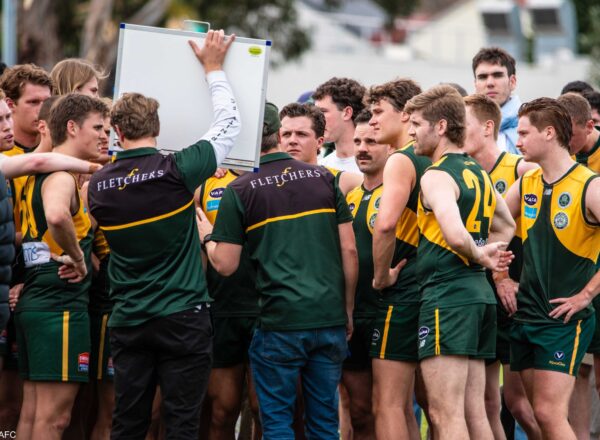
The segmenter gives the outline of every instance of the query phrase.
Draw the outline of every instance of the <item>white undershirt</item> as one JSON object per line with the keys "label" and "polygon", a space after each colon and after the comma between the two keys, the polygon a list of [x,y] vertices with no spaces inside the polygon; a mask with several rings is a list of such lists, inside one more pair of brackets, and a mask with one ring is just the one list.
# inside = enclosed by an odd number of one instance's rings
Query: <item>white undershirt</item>
{"label": "white undershirt", "polygon": [[225,159],[233,147],[235,141],[241,130],[240,115],[236,101],[224,71],[211,71],[206,77],[211,95],[214,112],[214,120],[208,130],[201,139],[209,141],[213,147],[215,154],[217,166]]}
{"label": "white undershirt", "polygon": [[351,156],[346,158],[339,158],[335,151],[327,156],[319,160],[319,165],[326,166],[338,170],[342,171],[346,171],[354,173],[362,174],[357,166],[355,157]]}

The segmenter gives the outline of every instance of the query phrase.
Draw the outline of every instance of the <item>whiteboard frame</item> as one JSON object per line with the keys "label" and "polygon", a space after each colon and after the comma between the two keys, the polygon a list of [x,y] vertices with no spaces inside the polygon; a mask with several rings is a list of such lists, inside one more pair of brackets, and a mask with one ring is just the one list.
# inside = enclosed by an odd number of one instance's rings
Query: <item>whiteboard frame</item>
{"label": "whiteboard frame", "polygon": [[[123,48],[125,36],[125,32],[128,30],[184,36],[191,38],[205,38],[207,34],[193,31],[162,28],[124,23],[120,23],[114,91],[113,96],[116,102],[122,94],[120,89]],[[264,105],[261,106],[257,120],[258,124],[255,154],[253,162],[243,158],[227,157],[220,166],[226,168],[237,169],[256,172],[258,171],[260,160],[260,148],[262,141],[262,132],[264,117]],[[263,81],[260,95],[261,97],[261,102],[266,102],[266,98],[269,68],[269,57],[272,44],[271,40],[266,40],[240,37],[236,36],[234,44],[241,43],[255,45],[265,47],[264,68]],[[171,150],[163,148],[159,144],[158,149],[164,153],[172,153],[181,150]],[[110,144],[112,152],[119,150]],[[116,139],[115,133],[111,131],[111,138]],[[248,121],[242,121],[243,124],[248,124]],[[181,146],[182,149],[187,146]]]}

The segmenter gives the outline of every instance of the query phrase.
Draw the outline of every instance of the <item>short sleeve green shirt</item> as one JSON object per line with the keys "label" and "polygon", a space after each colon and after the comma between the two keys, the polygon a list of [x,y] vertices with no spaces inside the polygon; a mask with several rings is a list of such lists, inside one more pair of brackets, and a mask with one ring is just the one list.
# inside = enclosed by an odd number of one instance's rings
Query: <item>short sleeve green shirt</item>
{"label": "short sleeve green shirt", "polygon": [[321,167],[309,165],[293,159],[285,153],[273,153],[262,157],[259,173],[246,173],[227,186],[220,204],[212,239],[240,245],[246,243],[251,258],[257,268],[257,286],[260,293],[260,309],[259,326],[264,329],[277,331],[310,329],[344,325],[346,321],[344,293],[344,284],[338,224],[353,221],[343,195],[336,185],[334,176]]}

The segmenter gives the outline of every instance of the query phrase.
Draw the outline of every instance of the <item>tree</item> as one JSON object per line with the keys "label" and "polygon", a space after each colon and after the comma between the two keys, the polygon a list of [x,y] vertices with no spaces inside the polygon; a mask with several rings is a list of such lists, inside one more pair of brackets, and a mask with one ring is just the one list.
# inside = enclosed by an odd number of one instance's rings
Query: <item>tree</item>
{"label": "tree", "polygon": [[417,7],[419,2],[415,0],[375,0],[376,3],[384,9],[388,17],[388,25],[393,28],[394,19],[399,16],[408,16]]}
{"label": "tree", "polygon": [[600,88],[600,6],[596,5],[589,9],[590,28],[587,32],[581,36],[581,45],[585,48],[589,49],[589,53],[591,62],[591,66],[589,74],[591,82]]}
{"label": "tree", "polygon": [[87,59],[114,72],[117,48],[119,23],[124,22],[152,26],[163,26],[178,19],[188,18],[209,21],[213,28],[222,28],[229,32],[247,37],[269,39],[273,41],[272,60],[276,64],[299,57],[310,45],[310,38],[307,30],[299,25],[293,0],[79,0],[19,0],[19,39],[18,58],[20,63],[32,62],[48,69],[65,57],[79,57]]}

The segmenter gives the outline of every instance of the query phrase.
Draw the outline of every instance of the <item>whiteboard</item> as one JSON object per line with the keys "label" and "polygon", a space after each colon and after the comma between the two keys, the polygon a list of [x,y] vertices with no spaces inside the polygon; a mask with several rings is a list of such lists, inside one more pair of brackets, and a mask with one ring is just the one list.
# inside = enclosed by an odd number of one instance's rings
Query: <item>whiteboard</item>
{"label": "whiteboard", "polygon": [[[206,34],[194,32],[125,24],[121,24],[119,40],[114,97],[117,99],[127,92],[136,92],[158,100],[161,129],[157,142],[159,150],[165,153],[178,151],[196,142],[206,133],[213,119],[213,113],[210,94],[203,69],[188,43],[191,38],[202,48]],[[261,141],[271,41],[236,37],[225,59],[224,68],[236,99],[241,116],[242,127],[233,149],[222,165],[227,168],[254,170],[258,169]]]}

